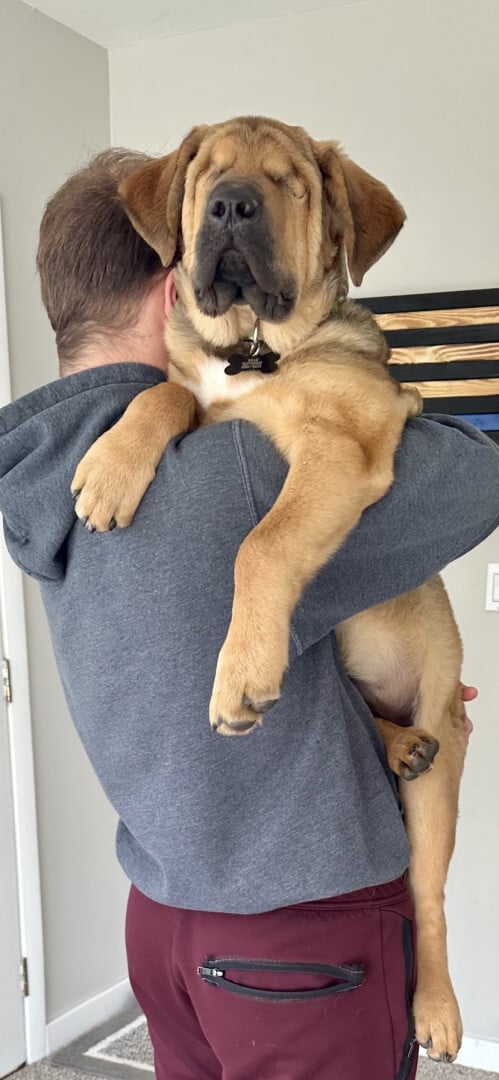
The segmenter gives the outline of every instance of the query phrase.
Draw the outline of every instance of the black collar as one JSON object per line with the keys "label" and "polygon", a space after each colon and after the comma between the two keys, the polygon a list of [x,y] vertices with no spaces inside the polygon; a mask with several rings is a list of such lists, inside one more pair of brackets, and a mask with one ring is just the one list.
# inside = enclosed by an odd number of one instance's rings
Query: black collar
{"label": "black collar", "polygon": [[[278,363],[281,355],[270,350],[266,344],[260,337],[259,321],[257,319],[252,335],[241,339],[234,345],[226,347],[216,347],[207,342],[203,343],[208,353],[228,362],[224,370],[226,375],[236,375],[242,372],[256,371],[265,374],[270,374],[278,370]],[[340,315],[343,298],[337,297],[323,323]]]}
{"label": "black collar", "polygon": [[252,335],[241,339],[236,343],[226,347],[218,347],[201,339],[204,351],[220,360],[228,362],[225,373],[229,375],[236,375],[242,372],[258,371],[266,375],[276,371],[278,362],[280,358],[280,354],[271,351],[266,344],[260,337],[259,323],[257,319]]}

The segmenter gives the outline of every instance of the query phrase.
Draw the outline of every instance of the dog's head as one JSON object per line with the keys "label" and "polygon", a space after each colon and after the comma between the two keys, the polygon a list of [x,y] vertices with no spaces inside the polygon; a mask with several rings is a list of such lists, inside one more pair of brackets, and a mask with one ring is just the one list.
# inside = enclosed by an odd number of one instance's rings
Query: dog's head
{"label": "dog's head", "polygon": [[346,290],[345,260],[353,282],[359,286],[364,275],[393,242],[405,219],[404,210],[385,186],[347,158],[336,142],[314,142],[303,130],[268,119],[249,117],[193,129],[176,152],[142,166],[121,184],[120,195],[133,224],[148,243],[158,251],[166,267],[180,258],[199,311],[213,319],[226,314],[233,305],[248,305],[263,322],[284,322],[313,294],[322,289],[329,302],[336,289]]}

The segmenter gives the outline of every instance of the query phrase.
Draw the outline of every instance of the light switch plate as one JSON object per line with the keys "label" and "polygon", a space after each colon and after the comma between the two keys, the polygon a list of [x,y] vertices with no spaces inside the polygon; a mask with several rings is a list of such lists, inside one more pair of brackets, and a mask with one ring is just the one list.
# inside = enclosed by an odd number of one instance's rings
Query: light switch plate
{"label": "light switch plate", "polygon": [[485,606],[485,609],[490,611],[499,612],[499,563],[488,564]]}

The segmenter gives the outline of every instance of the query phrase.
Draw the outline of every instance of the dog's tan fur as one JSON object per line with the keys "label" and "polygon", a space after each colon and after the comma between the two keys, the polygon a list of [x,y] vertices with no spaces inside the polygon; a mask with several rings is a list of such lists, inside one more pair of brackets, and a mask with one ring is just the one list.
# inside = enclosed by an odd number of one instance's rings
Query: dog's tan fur
{"label": "dog's tan fur", "polygon": [[[346,300],[346,265],[355,284],[394,240],[405,214],[387,188],[348,160],[336,143],[314,143],[302,130],[264,119],[246,118],[192,131],[177,152],[143,167],[119,189],[133,224],[169,265],[177,257],[176,281],[179,300],[166,328],[171,380],[139,395],[116,426],[91,448],[76,472],[72,487],[80,492],[76,511],[103,530],[113,517],[121,527],[129,524],[169,440],[192,424],[240,418],[253,422],[274,442],[289,463],[289,473],[276,504],[242,544],[236,562],[232,622],[218,660],[210,709],[210,722],[225,734],[241,734],[260,721],[260,715],[280,694],[288,657],[290,618],[306,585],[338,548],[368,506],[380,499],[392,484],[394,456],[407,418],[420,412],[420,402],[413,390],[401,388],[387,373],[388,347],[369,313]],[[447,967],[444,886],[455,837],[458,791],[466,744],[460,688],[461,643],[442,581],[434,579],[416,591],[354,617],[336,629],[345,665],[378,717],[390,765],[399,776],[407,778],[430,733],[441,745],[433,768],[413,783],[400,782],[411,852],[410,875],[418,922],[418,984],[414,1004],[417,1038],[436,1059],[453,1060],[461,1042],[462,1026]],[[210,348],[234,345],[252,331],[256,318],[250,307],[234,305],[223,315],[212,317],[199,311],[192,284],[197,256],[196,242],[211,191],[221,176],[253,179],[262,193],[275,247],[274,260],[284,276],[291,274],[298,288],[295,309],[281,322],[261,320],[261,334],[267,346],[282,356],[273,375],[251,372],[228,378]],[[404,712],[415,726],[405,729],[392,722]]]}

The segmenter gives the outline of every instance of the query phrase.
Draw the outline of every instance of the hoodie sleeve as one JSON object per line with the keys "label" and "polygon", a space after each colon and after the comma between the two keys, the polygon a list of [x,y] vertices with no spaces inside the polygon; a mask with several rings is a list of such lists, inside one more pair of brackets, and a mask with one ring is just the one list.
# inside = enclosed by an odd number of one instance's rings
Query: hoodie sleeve
{"label": "hoodie sleeve", "polygon": [[77,464],[85,452],[100,434],[115,423],[138,392],[163,380],[162,372],[140,364],[116,364],[80,372],[42,387],[0,410],[0,506],[6,544],[13,561],[26,573],[41,581],[56,581],[65,575],[67,538],[77,520],[69,487]]}
{"label": "hoodie sleeve", "polygon": [[[337,624],[361,611],[414,589],[481,542],[499,525],[499,449],[491,441],[469,425],[453,417],[433,416],[409,421],[395,459],[395,482],[383,499],[365,511],[359,523],[336,554],[307,589],[295,612],[292,626],[294,647],[299,653],[330,632]],[[243,474],[255,521],[260,520],[275,502],[286,474],[286,465],[260,433],[248,424],[242,424],[239,433]]]}

